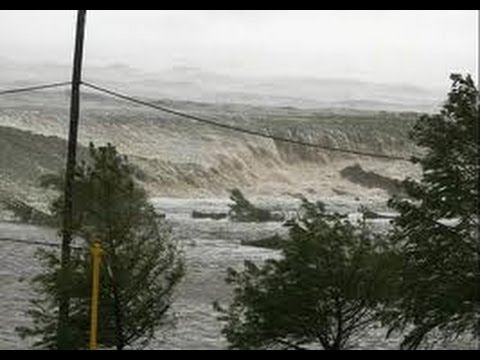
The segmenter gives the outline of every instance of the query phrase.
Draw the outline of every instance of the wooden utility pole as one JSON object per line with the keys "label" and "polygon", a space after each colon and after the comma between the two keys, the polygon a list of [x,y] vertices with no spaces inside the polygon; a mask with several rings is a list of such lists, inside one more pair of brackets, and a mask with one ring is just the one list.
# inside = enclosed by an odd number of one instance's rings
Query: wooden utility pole
{"label": "wooden utility pole", "polygon": [[68,139],[68,148],[65,181],[64,204],[61,253],[61,277],[59,307],[59,314],[57,332],[57,349],[67,349],[71,339],[69,325],[69,310],[70,296],[69,292],[70,284],[69,274],[70,256],[71,250],[70,245],[72,238],[73,208],[73,191],[74,173],[76,161],[77,134],[80,105],[80,91],[84,35],[86,10],[77,10],[77,16],[76,35],[74,52],[71,95],[69,136]]}

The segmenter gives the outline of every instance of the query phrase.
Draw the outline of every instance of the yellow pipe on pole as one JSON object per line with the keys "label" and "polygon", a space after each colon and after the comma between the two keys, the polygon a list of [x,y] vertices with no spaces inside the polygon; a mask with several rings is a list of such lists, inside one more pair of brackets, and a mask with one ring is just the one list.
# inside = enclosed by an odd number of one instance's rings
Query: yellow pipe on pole
{"label": "yellow pipe on pole", "polygon": [[90,334],[89,349],[94,351],[97,347],[97,341],[98,319],[98,304],[99,292],[100,274],[100,270],[101,256],[103,252],[99,241],[94,241],[91,247],[92,263],[92,283],[91,306],[91,321]]}

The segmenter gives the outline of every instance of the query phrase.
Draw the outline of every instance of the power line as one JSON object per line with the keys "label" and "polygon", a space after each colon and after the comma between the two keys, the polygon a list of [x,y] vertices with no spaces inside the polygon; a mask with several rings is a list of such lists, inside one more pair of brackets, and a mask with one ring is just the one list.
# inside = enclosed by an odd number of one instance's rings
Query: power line
{"label": "power line", "polygon": [[392,155],[387,155],[376,153],[367,152],[327,146],[319,144],[309,143],[297,140],[277,136],[263,133],[231,125],[221,123],[215,120],[205,118],[186,113],[168,108],[135,98],[127,95],[121,94],[115,91],[86,82],[82,81],[82,84],[90,88],[109,95],[115,97],[134,103],[175,115],[203,123],[229,130],[279,141],[309,147],[318,148],[329,151],[345,153],[363,156],[381,158],[393,160],[411,161],[411,159],[407,157]]}
{"label": "power line", "polygon": [[[306,142],[263,133],[248,129],[236,126],[221,123],[215,120],[205,118],[175,110],[135,98],[127,95],[121,94],[115,91],[86,82],[80,82],[87,87],[109,95],[115,97],[131,102],[185,118],[225,129],[239,132],[254,136],[257,136],[274,140],[302,146],[317,148],[329,151],[363,156],[405,161],[411,162],[411,158],[402,156],[381,154],[341,148]],[[71,85],[71,82],[61,82],[59,83],[54,83],[21,88],[12,89],[0,91],[0,96],[3,95],[27,92]]]}
{"label": "power line", "polygon": [[2,238],[4,237],[0,238],[0,241],[5,241],[19,243],[33,245],[38,245],[55,247],[59,247],[59,244],[46,242],[39,241],[33,240],[25,240],[9,238]]}
{"label": "power line", "polygon": [[27,92],[52,88],[66,86],[71,84],[71,82],[60,82],[58,83],[53,83],[41,85],[32,86],[28,87],[18,88],[0,91],[0,95],[14,94],[17,93]]}
{"label": "power line", "polygon": [[[6,238],[0,237],[0,241],[8,242],[21,243],[21,244],[34,245],[46,246],[55,247],[60,247],[61,244],[46,242],[34,240],[24,240],[20,239]],[[81,250],[82,248],[83,247],[73,246],[71,247],[78,250]]]}

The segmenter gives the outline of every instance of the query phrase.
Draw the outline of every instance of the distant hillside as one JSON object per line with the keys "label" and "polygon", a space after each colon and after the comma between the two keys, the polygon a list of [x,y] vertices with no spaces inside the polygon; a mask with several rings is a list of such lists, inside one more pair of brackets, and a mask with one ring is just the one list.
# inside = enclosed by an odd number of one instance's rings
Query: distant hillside
{"label": "distant hillside", "polygon": [[[336,78],[272,77],[242,77],[211,73],[198,68],[175,67],[171,69],[155,72],[147,72],[121,64],[116,64],[109,66],[88,66],[84,68],[84,80],[95,82],[140,96],[214,103],[230,103],[266,106],[289,106],[303,108],[345,108],[396,111],[413,111],[430,112],[436,109],[443,99],[439,93],[407,84],[395,84],[368,82],[341,78],[341,74]],[[70,66],[50,63],[33,64],[22,64],[4,60],[0,68],[0,76],[3,86],[32,84],[70,79]]]}
{"label": "distant hillside", "polygon": [[[54,136],[46,136],[0,125],[0,210],[11,210],[15,208],[19,209],[23,217],[26,209],[30,206],[44,212],[48,211],[47,204],[54,194],[50,191],[39,188],[39,176],[49,173],[58,173],[65,163],[65,153],[66,145],[64,140]],[[81,157],[84,149],[79,146],[79,153]]]}
{"label": "distant hillside", "polygon": [[[0,158],[0,176],[3,181],[7,181],[34,184],[42,174],[58,171],[65,165],[65,156],[66,144],[64,140],[54,136],[46,136],[5,126],[0,126]],[[84,148],[80,148],[81,154]]]}

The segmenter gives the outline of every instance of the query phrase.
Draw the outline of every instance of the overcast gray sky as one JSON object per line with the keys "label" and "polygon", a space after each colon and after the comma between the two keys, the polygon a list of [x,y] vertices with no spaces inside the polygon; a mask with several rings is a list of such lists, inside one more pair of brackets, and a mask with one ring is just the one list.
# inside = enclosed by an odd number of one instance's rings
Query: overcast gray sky
{"label": "overcast gray sky", "polygon": [[[191,66],[229,74],[310,76],[319,77],[352,78],[382,82],[394,81],[426,86],[444,86],[448,81],[448,74],[453,71],[469,72],[477,76],[478,52],[478,14],[476,10],[453,11],[441,10],[384,11],[350,10],[285,11],[281,10],[261,11],[228,10],[218,11],[209,10],[175,11],[153,10],[111,11],[90,10],[87,14],[85,53],[85,66],[103,64],[122,63],[148,70],[160,70],[174,66]],[[24,11],[1,10],[0,15],[0,56],[23,61],[50,61],[71,64],[75,19],[75,11]]]}

